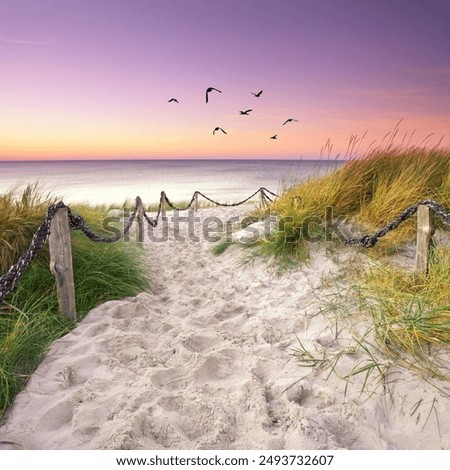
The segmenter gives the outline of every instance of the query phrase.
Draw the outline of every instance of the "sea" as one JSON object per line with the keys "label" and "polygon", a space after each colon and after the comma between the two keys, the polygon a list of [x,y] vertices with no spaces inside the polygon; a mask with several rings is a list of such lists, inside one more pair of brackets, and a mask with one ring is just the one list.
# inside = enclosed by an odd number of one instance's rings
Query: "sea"
{"label": "sea", "polygon": [[219,202],[228,203],[237,202],[249,196],[259,188],[263,186],[276,194],[312,176],[318,176],[342,166],[343,161],[317,160],[187,160],[123,160],[88,160],[0,161],[0,194],[10,191],[20,194],[28,184],[37,184],[40,192],[50,193],[62,200],[67,204],[85,202],[92,204],[122,204],[125,200],[132,201],[139,195],[145,204],[158,202],[161,191],[165,191],[170,201],[185,201],[190,199],[196,190]]}

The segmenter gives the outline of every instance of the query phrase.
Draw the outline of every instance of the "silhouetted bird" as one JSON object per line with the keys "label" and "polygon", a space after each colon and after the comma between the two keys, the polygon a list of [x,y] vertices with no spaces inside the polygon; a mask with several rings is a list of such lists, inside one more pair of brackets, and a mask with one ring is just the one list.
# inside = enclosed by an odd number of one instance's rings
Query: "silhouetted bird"
{"label": "silhouetted bird", "polygon": [[270,137],[270,139],[277,139],[277,135],[273,135],[275,136]]}
{"label": "silhouetted bird", "polygon": [[171,103],[169,102],[174,102],[179,103],[177,99],[173,98],[172,98],[167,102]]}
{"label": "silhouetted bird", "polygon": [[220,93],[222,93],[221,91],[215,88],[211,87],[209,87],[208,89],[207,87],[206,94],[206,103],[208,103],[208,95],[212,90],[216,91]]}
{"label": "silhouetted bird", "polygon": [[252,91],[252,94],[256,97],[260,97],[263,92],[263,90],[262,90],[257,93],[253,93]]}
{"label": "silhouetted bird", "polygon": [[290,118],[291,119],[287,119],[283,124],[284,125],[289,122],[293,122],[294,121],[298,122],[298,120]]}
{"label": "silhouetted bird", "polygon": [[249,109],[245,111],[240,111],[240,115],[249,115],[249,112],[253,111],[251,110],[253,109]]}
{"label": "silhouetted bird", "polygon": [[225,134],[227,134],[227,132],[225,132],[222,128],[218,127],[216,127],[213,132],[213,134],[214,136],[215,132],[220,130],[221,131]]}

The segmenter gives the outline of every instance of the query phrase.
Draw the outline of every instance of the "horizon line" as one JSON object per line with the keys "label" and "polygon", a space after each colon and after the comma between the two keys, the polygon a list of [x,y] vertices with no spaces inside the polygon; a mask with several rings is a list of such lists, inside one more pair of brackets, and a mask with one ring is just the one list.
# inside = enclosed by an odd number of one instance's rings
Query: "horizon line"
{"label": "horizon line", "polygon": [[341,158],[341,156],[333,157],[302,157],[297,157],[277,158],[273,157],[269,158],[252,158],[248,157],[242,158],[225,157],[217,158],[194,158],[190,157],[170,158],[61,158],[56,159],[50,158],[35,158],[13,159],[0,159],[0,163],[35,162],[88,162],[111,161],[127,161],[131,162],[136,161],[262,161],[332,161],[345,161],[349,159],[345,158]]}

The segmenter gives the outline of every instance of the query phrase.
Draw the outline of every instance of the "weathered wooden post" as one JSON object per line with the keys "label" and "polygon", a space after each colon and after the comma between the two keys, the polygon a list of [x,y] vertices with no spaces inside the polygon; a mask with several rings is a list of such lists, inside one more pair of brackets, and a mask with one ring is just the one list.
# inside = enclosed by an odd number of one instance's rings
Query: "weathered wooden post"
{"label": "weathered wooden post", "polygon": [[433,246],[433,235],[435,231],[432,209],[425,205],[419,205],[417,211],[417,238],[416,247],[415,268],[416,272],[426,274],[428,273],[430,259]]}
{"label": "weathered wooden post", "polygon": [[161,214],[162,220],[167,220],[166,215],[165,200],[166,198],[165,193],[163,190],[161,193],[160,203],[161,207]]}
{"label": "weathered wooden post", "polygon": [[50,261],[50,269],[56,280],[59,312],[72,320],[76,320],[75,292],[73,275],[73,271],[70,230],[68,216],[68,208],[64,207],[59,209],[51,221],[49,241]]}
{"label": "weathered wooden post", "polygon": [[198,210],[198,205],[199,207],[198,200],[198,193],[197,190],[194,194],[194,212],[197,212]]}
{"label": "weathered wooden post", "polygon": [[144,240],[144,209],[141,198],[139,196],[136,198],[137,206],[137,241],[139,242],[143,242]]}
{"label": "weathered wooden post", "polygon": [[265,209],[265,208],[267,204],[264,195],[264,190],[261,188],[259,192],[260,204],[260,208],[261,210]]}

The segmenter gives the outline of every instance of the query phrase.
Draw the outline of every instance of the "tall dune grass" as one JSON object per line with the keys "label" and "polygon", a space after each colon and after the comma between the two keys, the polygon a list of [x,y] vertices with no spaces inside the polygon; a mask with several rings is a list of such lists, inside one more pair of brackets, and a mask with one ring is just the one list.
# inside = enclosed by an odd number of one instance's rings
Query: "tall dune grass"
{"label": "tall dune grass", "polygon": [[345,392],[356,386],[361,394],[371,394],[381,383],[387,391],[390,385],[401,377],[403,367],[419,376],[440,391],[443,396],[450,398],[448,383],[450,375],[450,245],[436,247],[428,275],[420,275],[392,264],[388,258],[374,260],[369,264],[356,254],[342,266],[339,274],[326,281],[327,295],[323,297],[323,291],[319,291],[321,303],[319,312],[329,319],[329,326],[341,346],[328,349],[317,349],[313,345],[300,343],[294,354],[302,368],[329,376],[334,373],[343,380]]}
{"label": "tall dune grass", "polygon": [[14,189],[0,195],[0,272],[5,272],[14,261],[19,257],[30,242],[32,236],[39,225],[42,221],[48,206],[55,202],[55,198],[48,194],[41,194],[37,189],[37,185],[29,185],[18,198],[16,195]]}
{"label": "tall dune grass", "polygon": [[[72,329],[76,324],[59,315],[55,281],[49,269],[49,249],[45,246],[12,293],[8,296],[4,305],[0,307],[0,418],[41,360],[52,342]],[[148,281],[141,260],[142,252],[132,243],[101,244],[90,241],[81,232],[71,231],[77,315],[79,319],[100,303],[133,295],[148,288]],[[0,274],[4,273],[20,256],[27,247],[35,230],[42,221],[47,208],[54,200],[51,195],[41,195],[37,188],[29,186],[18,199],[10,192],[0,196]],[[96,232],[102,232],[102,222],[109,208],[78,205],[72,208],[73,212],[82,215]]]}
{"label": "tall dune grass", "polygon": [[[405,209],[423,199],[433,199],[448,209],[450,205],[450,149],[427,149],[414,147],[405,149],[389,147],[372,151],[362,158],[349,161],[341,168],[320,178],[312,178],[290,190],[275,201],[270,209],[282,220],[282,226],[267,240],[262,241],[259,248],[262,254],[284,261],[288,259],[295,263],[307,257],[310,246],[301,227],[311,218],[324,219],[326,207],[331,207],[335,218],[343,215],[363,234],[371,233],[390,222]],[[374,358],[379,353],[418,372],[428,380],[432,377],[448,379],[448,356],[450,341],[450,248],[444,245],[435,252],[428,277],[392,267],[389,263],[371,265],[346,276],[347,284],[357,286],[345,294],[340,293],[338,301],[329,308],[335,313],[347,318],[355,308],[373,321],[372,334],[377,343],[377,350],[363,338],[357,340],[358,349],[366,351],[373,367],[356,368],[348,374],[347,379],[358,373],[370,373],[382,370]],[[414,216],[380,240],[378,248],[363,253],[380,255],[381,250],[391,251],[401,243],[415,238],[416,222]],[[302,349],[297,355],[304,364],[309,365],[310,352]],[[449,230],[436,219],[438,228]]]}
{"label": "tall dune grass", "polygon": [[[274,202],[271,209],[283,222],[283,227],[268,240],[262,244],[262,251],[273,256],[293,256],[301,259],[307,254],[308,246],[300,229],[310,218],[317,218],[324,220],[326,208],[331,207],[335,218],[344,216],[359,224],[366,233],[384,226],[409,206],[423,199],[434,199],[443,205],[448,204],[450,196],[450,151],[435,149],[429,150],[416,148],[406,149],[374,150],[361,159],[350,160],[341,168],[320,178],[311,178],[288,191]],[[394,245],[411,237],[415,232],[415,222],[411,219],[384,238],[382,242],[385,246]]]}
{"label": "tall dune grass", "polygon": [[411,367],[424,371],[425,375],[439,375],[444,379],[449,369],[445,363],[445,373],[438,373],[442,365],[435,354],[447,350],[450,344],[450,247],[438,247],[435,251],[428,275],[421,275],[383,263],[377,267],[362,270],[361,277],[362,281],[358,289],[359,306],[370,312],[374,320],[376,339],[390,355],[405,362]]}

